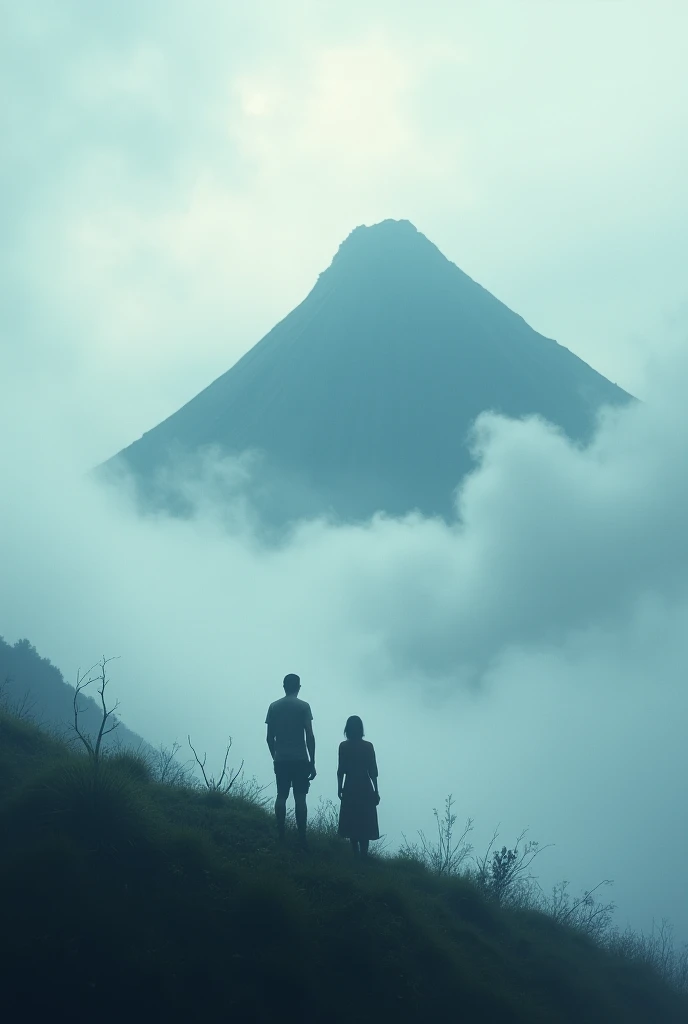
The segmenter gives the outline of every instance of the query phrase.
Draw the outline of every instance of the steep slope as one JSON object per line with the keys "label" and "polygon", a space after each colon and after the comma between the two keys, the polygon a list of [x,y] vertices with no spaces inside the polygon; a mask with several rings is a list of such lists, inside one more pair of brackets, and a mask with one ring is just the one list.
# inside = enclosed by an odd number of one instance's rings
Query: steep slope
{"label": "steep slope", "polygon": [[621,403],[630,397],[566,349],[534,332],[525,322],[451,263],[407,221],[386,221],[374,226],[354,229],[306,299],[227,372],[186,405],[119,455],[113,464],[125,464],[145,486],[172,458],[213,445],[228,453],[260,452],[263,458],[252,494],[272,520],[329,511],[347,520],[365,517],[380,509],[397,515],[413,509],[451,516],[453,490],[471,464],[466,442],[471,425],[480,412],[491,409],[516,417],[537,413],[563,428],[573,439],[586,439],[601,405]]}

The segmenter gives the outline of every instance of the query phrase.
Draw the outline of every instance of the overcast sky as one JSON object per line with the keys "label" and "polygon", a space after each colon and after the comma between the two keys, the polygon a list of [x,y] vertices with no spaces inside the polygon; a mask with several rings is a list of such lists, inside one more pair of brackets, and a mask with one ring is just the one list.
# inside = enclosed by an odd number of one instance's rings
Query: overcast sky
{"label": "overcast sky", "polygon": [[649,361],[680,342],[685,312],[685,240],[688,230],[685,39],[688,34],[688,9],[682,0],[648,3],[630,0],[383,3],[275,2],[229,4],[219,0],[125,0],[109,6],[83,0],[2,2],[2,139],[4,340],[16,365],[35,375],[37,364],[70,401],[77,392],[80,417],[98,411],[83,457],[98,460],[130,442],[217,376],[303,298],[352,227],[390,217],[408,218],[462,268],[539,330],[566,345],[616,382],[642,395]]}
{"label": "overcast sky", "polygon": [[[688,936],[688,907],[681,904],[688,825],[685,797],[688,633],[688,555],[683,518],[688,492],[685,396],[688,77],[683,68],[688,6],[672,2],[337,3],[143,0],[106,4],[2,1],[2,81],[0,401],[2,505],[0,631],[10,640],[26,635],[72,679],[77,665],[117,653],[116,679],[127,723],[156,742],[191,733],[216,752],[228,730],[251,770],[266,775],[262,718],[285,670],[301,671],[323,751],[315,794],[331,795],[334,752],[347,714],[361,713],[381,756],[384,827],[393,836],[431,825],[430,808],[453,790],[461,816],[474,815],[486,837],[501,820],[506,842],[529,824],[536,839],[557,844],[545,871],[581,886],[614,877],[623,918],[644,925],[667,914]],[[351,228],[390,217],[408,218],[458,265],[529,321],[648,402],[605,423],[589,452],[578,451],[542,424],[485,420],[478,437],[483,462],[462,493],[456,524],[380,522],[353,530],[310,524],[282,551],[265,551],[246,526],[227,528],[206,491],[195,522],[140,521],[126,502],[83,481],[83,470],[132,441],[225,370],[305,295]]]}

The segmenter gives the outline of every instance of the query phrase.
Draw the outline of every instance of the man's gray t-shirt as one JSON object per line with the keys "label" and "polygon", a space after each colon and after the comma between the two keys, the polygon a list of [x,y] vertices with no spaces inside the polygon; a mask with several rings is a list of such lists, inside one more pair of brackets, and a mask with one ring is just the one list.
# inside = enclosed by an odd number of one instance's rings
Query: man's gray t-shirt
{"label": "man's gray t-shirt", "polygon": [[275,761],[308,761],[308,755],[305,737],[306,726],[313,718],[309,704],[292,694],[273,702],[269,707],[266,718],[266,723],[275,739]]}

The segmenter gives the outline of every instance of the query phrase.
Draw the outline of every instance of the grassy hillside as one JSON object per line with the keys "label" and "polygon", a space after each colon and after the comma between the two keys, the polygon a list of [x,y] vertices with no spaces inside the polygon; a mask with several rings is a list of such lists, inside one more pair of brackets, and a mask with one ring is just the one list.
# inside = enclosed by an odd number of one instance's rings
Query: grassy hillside
{"label": "grassy hillside", "polygon": [[304,1019],[310,1021],[422,1021],[434,1019],[497,1022],[686,1022],[688,1002],[647,969],[597,948],[588,939],[534,912],[504,910],[485,900],[468,880],[438,878],[418,865],[398,858],[355,864],[346,846],[325,830],[314,831],[310,851],[276,845],[271,816],[247,800],[154,781],[147,766],[133,755],[113,755],[97,766],[17,717],[0,712],[0,865],[3,895],[0,960],[2,1001],[25,1019],[68,1014],[72,1020],[256,1021]]}

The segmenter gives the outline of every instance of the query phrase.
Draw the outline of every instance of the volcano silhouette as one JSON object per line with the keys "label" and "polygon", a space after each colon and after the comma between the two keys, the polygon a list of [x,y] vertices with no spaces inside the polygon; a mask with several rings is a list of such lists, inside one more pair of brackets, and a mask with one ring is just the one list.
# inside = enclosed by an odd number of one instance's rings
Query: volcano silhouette
{"label": "volcano silhouette", "polygon": [[284,523],[298,516],[327,514],[349,522],[380,511],[397,515],[414,510],[451,518],[454,513],[453,492],[473,463],[467,442],[474,419],[487,409],[518,418],[535,413],[560,427],[574,440],[590,438],[600,406],[627,402],[630,397],[557,342],[542,336],[453,264],[408,221],[389,221],[353,230],[306,298],[228,371],[184,406],[109,462],[130,469],[143,492],[161,495],[160,482],[180,460],[209,448],[231,456],[254,452],[251,498],[271,522]]}

